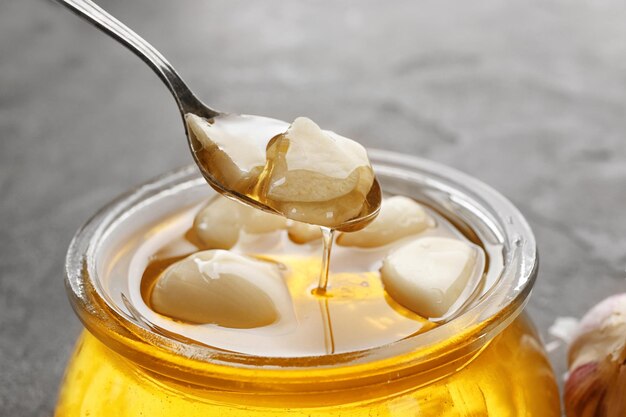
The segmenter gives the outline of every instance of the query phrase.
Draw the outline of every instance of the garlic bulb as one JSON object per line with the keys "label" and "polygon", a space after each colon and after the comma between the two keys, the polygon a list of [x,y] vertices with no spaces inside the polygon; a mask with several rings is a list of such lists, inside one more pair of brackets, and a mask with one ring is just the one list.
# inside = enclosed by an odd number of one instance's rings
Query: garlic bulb
{"label": "garlic bulb", "polygon": [[567,417],[626,417],[626,293],[607,298],[589,311],[582,319],[577,333],[568,351],[569,375],[565,385],[564,400]]}

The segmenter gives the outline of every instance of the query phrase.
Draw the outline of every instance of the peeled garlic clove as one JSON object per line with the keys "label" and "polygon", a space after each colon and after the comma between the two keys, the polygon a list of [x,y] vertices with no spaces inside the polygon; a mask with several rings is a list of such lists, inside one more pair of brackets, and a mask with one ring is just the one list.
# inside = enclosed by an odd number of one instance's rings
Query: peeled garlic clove
{"label": "peeled garlic clove", "polygon": [[220,196],[217,196],[201,209],[194,219],[193,230],[201,242],[209,248],[224,249],[231,249],[238,241],[240,232],[238,203]]}
{"label": "peeled garlic clove", "polygon": [[[246,134],[250,129],[241,128],[238,124],[228,125],[228,115],[220,118],[220,128],[214,128],[212,123],[194,114],[189,113],[184,116],[189,132],[194,141],[202,147],[202,152],[195,154],[200,158],[207,159],[201,164],[213,167],[213,172],[218,182],[238,191],[252,186],[265,165],[265,149],[263,142],[249,138]],[[224,124],[231,127],[229,130],[221,126]]]}
{"label": "peeled garlic clove", "polygon": [[210,166],[217,181],[227,187],[241,192],[253,186],[265,165],[265,149],[268,139],[274,135],[276,130],[282,127],[282,123],[275,122],[271,119],[245,116],[234,116],[224,115],[219,117],[219,127],[215,127],[213,123],[188,112],[185,116],[185,120],[192,139],[202,148],[202,152],[195,151],[198,157],[205,160],[201,161],[202,165]]}
{"label": "peeled garlic clove", "polygon": [[626,293],[607,298],[589,311],[581,320],[578,332],[570,346],[568,355],[569,375],[565,385],[564,401],[567,417],[596,416],[613,417],[626,416]]}
{"label": "peeled garlic clove", "polygon": [[233,200],[217,195],[195,216],[193,228],[200,241],[209,248],[220,249],[230,249],[237,243],[241,231],[252,234],[266,233],[286,228],[286,218],[255,209]]}
{"label": "peeled garlic clove", "polygon": [[[356,142],[319,128],[312,120],[300,116],[292,124],[286,132],[273,140],[268,149],[268,158],[271,157],[276,165],[273,169],[272,175],[273,179],[269,184],[268,196],[279,201],[290,201],[313,202],[333,200],[350,192],[358,185],[359,177],[355,172],[358,168],[370,166],[365,148]],[[271,146],[275,147],[273,155],[269,150]],[[369,186],[373,181],[373,174],[369,179]],[[288,180],[281,181],[282,177]]]}
{"label": "peeled garlic clove", "polygon": [[298,117],[286,132],[273,138],[267,149],[267,157],[269,172],[264,188],[267,200],[284,215],[294,220],[331,227],[337,226],[359,214],[362,209],[366,197],[374,182],[374,174],[364,147],[356,142],[328,131],[323,131],[310,119]]}
{"label": "peeled garlic clove", "polygon": [[373,247],[382,246],[410,235],[418,234],[427,228],[432,224],[432,220],[427,214],[423,207],[412,199],[402,196],[394,196],[382,200],[380,212],[376,219],[362,230],[351,233],[341,233],[337,239],[337,244],[342,246]]}
{"label": "peeled garlic clove", "polygon": [[384,260],[381,270],[381,277],[387,293],[400,304],[424,317],[442,317],[462,293],[471,275],[476,263],[477,249],[471,244],[455,239],[439,237],[426,237],[412,241],[389,254]]}
{"label": "peeled garlic clove", "polygon": [[240,206],[239,210],[241,222],[240,223],[243,231],[250,234],[259,234],[268,233],[286,228],[287,219],[281,216],[272,214],[264,211],[237,203]]}
{"label": "peeled garlic clove", "polygon": [[321,230],[319,226],[315,226],[310,224],[292,221],[288,228],[288,236],[293,242],[301,244],[310,242],[321,238],[322,234]]}
{"label": "peeled garlic clove", "polygon": [[285,303],[289,298],[289,293],[277,265],[221,250],[210,250],[196,253],[168,267],[159,277],[151,295],[151,307],[158,313],[182,321],[200,324],[212,324],[232,328],[252,328],[266,326],[278,321],[280,315],[277,306]]}

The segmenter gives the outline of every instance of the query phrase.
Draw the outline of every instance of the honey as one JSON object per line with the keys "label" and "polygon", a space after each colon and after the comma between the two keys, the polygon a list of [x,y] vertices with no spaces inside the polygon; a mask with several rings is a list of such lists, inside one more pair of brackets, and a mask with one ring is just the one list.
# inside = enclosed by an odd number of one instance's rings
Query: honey
{"label": "honey", "polygon": [[[169,331],[181,333],[188,338],[213,347],[263,357],[300,357],[349,352],[380,346],[427,331],[437,324],[405,308],[389,297],[382,285],[379,269],[385,254],[391,249],[390,245],[365,249],[338,245],[334,247],[328,286],[322,295],[317,290],[321,262],[322,238],[306,244],[293,243],[285,230],[262,234],[244,236],[230,252],[243,254],[279,266],[289,293],[285,302],[277,298],[277,309],[280,317],[276,322],[258,326],[235,326],[190,323],[150,311],[160,312],[151,302],[155,283],[167,268],[183,258],[203,249],[191,226],[198,208],[194,207],[165,221],[166,229],[161,228],[158,233],[145,233],[150,236],[143,244],[154,248],[152,254],[141,253],[149,259],[140,280],[141,302],[134,303],[136,309],[147,320]],[[427,236],[447,236],[464,239],[444,218],[431,211],[434,226],[421,233]],[[476,288],[482,278],[484,262],[480,262],[475,269],[472,288]],[[258,321],[258,314],[250,313],[251,322]],[[177,238],[168,239],[177,232],[168,229],[179,228]],[[251,303],[244,297],[240,302],[246,306]],[[468,289],[465,298],[472,293]]]}

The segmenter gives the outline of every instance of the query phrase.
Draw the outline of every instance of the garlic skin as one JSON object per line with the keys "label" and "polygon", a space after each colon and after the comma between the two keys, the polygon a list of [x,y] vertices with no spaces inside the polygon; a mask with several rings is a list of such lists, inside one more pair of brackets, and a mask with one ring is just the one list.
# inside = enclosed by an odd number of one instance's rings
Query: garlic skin
{"label": "garlic skin", "polygon": [[590,310],[583,318],[568,352],[569,376],[565,385],[564,400],[567,417],[622,417],[626,415],[626,293],[610,296]]}

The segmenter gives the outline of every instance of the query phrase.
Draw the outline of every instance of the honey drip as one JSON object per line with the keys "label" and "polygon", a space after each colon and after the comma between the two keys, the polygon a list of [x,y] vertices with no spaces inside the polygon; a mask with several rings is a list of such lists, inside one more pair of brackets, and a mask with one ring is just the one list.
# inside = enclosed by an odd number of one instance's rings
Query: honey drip
{"label": "honey drip", "polygon": [[322,265],[318,285],[314,291],[316,295],[325,296],[328,283],[328,278],[330,266],[332,248],[334,241],[334,236],[335,230],[324,227],[321,227],[322,235],[322,246],[323,250],[322,257]]}

